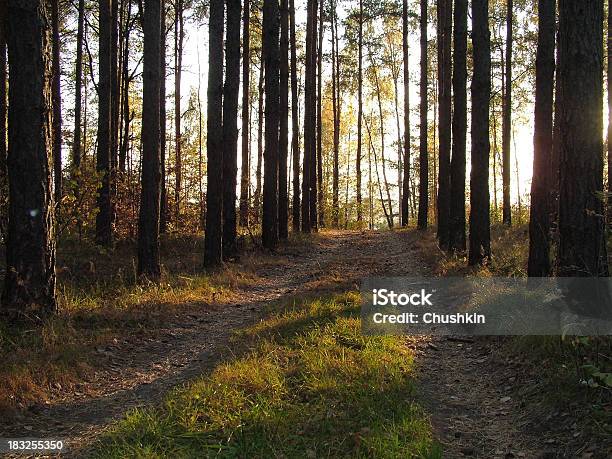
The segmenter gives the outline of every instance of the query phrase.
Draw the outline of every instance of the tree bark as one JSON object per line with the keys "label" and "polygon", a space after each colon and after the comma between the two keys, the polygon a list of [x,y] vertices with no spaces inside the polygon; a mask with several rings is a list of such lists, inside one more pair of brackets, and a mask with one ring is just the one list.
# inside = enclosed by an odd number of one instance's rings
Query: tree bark
{"label": "tree bark", "polygon": [[317,145],[316,149],[317,167],[317,198],[318,220],[318,227],[324,227],[324,199],[323,176],[322,139],[322,108],[323,74],[322,64],[323,50],[324,28],[324,22],[323,18],[324,14],[324,0],[319,0],[319,20],[318,35],[317,58],[317,110],[316,114],[317,124]]}
{"label": "tree bark", "polygon": [[289,108],[289,62],[288,57],[289,49],[289,17],[288,4],[287,0],[281,0],[280,5],[280,92],[279,119],[279,161],[278,192],[279,198],[278,205],[279,209],[278,214],[278,228],[279,238],[284,240],[288,238],[288,179],[287,175],[288,155],[288,130]]}
{"label": "tree bark", "polygon": [[175,92],[174,96],[175,146],[175,218],[178,226],[180,216],[180,210],[182,187],[182,149],[181,116],[181,88],[183,47],[184,35],[184,13],[183,0],[175,0],[175,73],[174,78]]}
{"label": "tree bark", "polygon": [[402,19],[402,45],[403,67],[404,99],[404,121],[403,170],[399,172],[403,175],[402,182],[401,217],[401,226],[407,226],[409,222],[410,176],[411,147],[410,130],[410,93],[409,45],[408,0],[403,0]]}
{"label": "tree bark", "polygon": [[7,51],[6,47],[7,35],[6,27],[9,25],[6,22],[7,9],[6,0],[0,0],[0,29],[0,177],[4,178],[6,175],[7,147],[7,64]]}
{"label": "tree bark", "polygon": [[512,101],[512,69],[513,29],[513,0],[507,0],[506,32],[505,81],[505,91],[503,99],[502,139],[502,175],[503,197],[503,223],[507,225],[511,225],[511,202],[510,197],[511,175],[510,158]]}
{"label": "tree bark", "polygon": [[313,10],[312,33],[312,42],[310,59],[311,63],[311,86],[310,97],[306,96],[311,107],[311,118],[313,121],[310,129],[312,142],[311,141],[310,180],[310,226],[313,231],[318,231],[318,205],[319,201],[318,170],[317,139],[318,139],[317,130],[317,96],[318,92],[317,75],[317,68],[318,48],[317,44],[318,30],[317,21],[318,1],[314,0]]}
{"label": "tree bark", "polygon": [[[167,180],[166,154],[167,150],[166,133],[166,56],[166,0],[161,0],[160,23],[161,21],[160,32],[160,115],[160,157],[161,175],[160,220],[160,233],[164,235],[167,231],[168,213]],[[128,84],[125,84],[125,89],[124,102],[126,106],[125,111],[129,114],[129,99],[127,96]],[[127,63],[127,55],[126,57],[126,65]],[[126,134],[128,132],[126,127]]]}
{"label": "tree bark", "polygon": [[474,71],[471,90],[472,94],[471,160],[472,166],[470,184],[470,244],[468,261],[470,265],[477,265],[489,260],[491,256],[490,241],[490,205],[489,182],[489,156],[490,152],[489,125],[491,82],[491,57],[488,6],[488,0],[473,0],[472,7],[473,33],[472,31]]}
{"label": "tree bark", "polygon": [[59,212],[62,195],[62,125],[61,102],[61,72],[60,51],[59,14],[59,0],[51,0],[51,7],[52,37],[52,53],[53,57],[52,66],[52,92],[53,114],[53,153],[54,179],[54,200],[57,212]]}
{"label": "tree bark", "polygon": [[242,71],[243,81],[242,106],[241,171],[239,223],[242,227],[249,227],[249,198],[250,176],[250,124],[250,67],[251,63],[250,36],[250,0],[244,0],[243,23],[242,59]]}
{"label": "tree bark", "polygon": [[296,30],[295,5],[293,0],[289,0],[290,12],[290,41],[291,63],[290,75],[291,80],[292,114],[292,143],[293,165],[293,191],[292,214],[292,221],[293,231],[297,232],[300,228],[300,162],[299,127],[299,103],[297,69]]}
{"label": "tree bark", "polygon": [[428,161],[428,128],[427,124],[428,106],[427,76],[428,70],[427,43],[427,12],[428,4],[427,0],[420,0],[420,45],[421,49],[420,66],[420,130],[419,177],[420,175],[419,190],[418,228],[422,230],[426,229],[428,224],[428,208],[429,204],[428,187],[429,178]]}
{"label": "tree bark", "polygon": [[447,250],[449,246],[450,224],[450,172],[451,150],[452,112],[452,99],[451,95],[452,85],[452,56],[451,52],[452,42],[452,0],[442,0],[438,5],[438,85],[439,119],[438,127],[439,137],[439,152],[438,159],[439,163],[438,176],[438,199],[437,206],[438,216],[437,235],[440,247]]}
{"label": "tree bark", "polygon": [[338,228],[339,224],[339,142],[340,138],[339,125],[339,90],[337,68],[336,29],[337,15],[335,2],[332,0],[331,15],[331,30],[332,60],[332,97],[333,119],[334,130],[333,135],[333,166],[332,189],[332,224],[334,228]]}
{"label": "tree bark", "polygon": [[111,0],[100,0],[99,5],[100,14],[99,27],[99,53],[98,114],[98,131],[96,169],[101,181],[98,187],[97,198],[98,213],[96,217],[96,243],[100,245],[110,245],[112,241],[112,213],[110,184],[111,148],[111,75],[112,68],[111,63]]}
{"label": "tree bark", "polygon": [[51,176],[50,151],[52,140],[51,66],[52,62],[49,23],[45,2],[38,0],[9,2],[7,28],[10,73],[9,78],[10,94],[8,120],[9,141],[8,146],[9,211],[6,253],[6,271],[1,310],[3,316],[12,322],[29,321],[38,322],[57,311],[55,295],[55,247],[53,198],[51,190]]}
{"label": "tree bark", "polygon": [[357,132],[356,171],[356,189],[357,211],[357,221],[362,223],[363,217],[362,205],[361,178],[361,166],[363,135],[362,131],[363,115],[363,24],[364,20],[363,15],[363,0],[359,0],[359,20],[358,43],[358,109]]}
{"label": "tree bark", "polygon": [[608,186],[607,215],[609,227],[612,223],[612,116],[609,115],[612,114],[612,8],[608,7],[608,12],[607,25],[608,29],[607,34],[607,96],[608,110],[607,145]]}
{"label": "tree bark", "polygon": [[223,136],[222,131],[223,75],[224,4],[224,0],[211,0],[210,5],[209,30],[209,67],[207,97],[207,145],[208,167],[207,193],[206,198],[207,205],[204,258],[205,267],[212,269],[218,268],[222,262],[222,232],[223,184]]}
{"label": "tree bark", "polygon": [[254,195],[254,201],[255,223],[260,223],[261,203],[262,177],[263,142],[264,110],[264,74],[265,70],[264,68],[263,49],[260,60],[260,69],[258,89],[258,127],[257,150],[256,179],[256,187]]}
{"label": "tree bark", "polygon": [[225,257],[233,256],[236,252],[236,196],[237,174],[238,136],[238,105],[240,81],[240,48],[241,4],[240,0],[226,0],[227,15],[226,44],[226,71],[223,98],[223,227],[223,253]]}
{"label": "tree bark", "polygon": [[559,121],[560,143],[560,176],[558,274],[566,277],[609,276],[605,240],[603,208],[600,196],[603,190],[603,15],[603,0],[595,0],[587,2],[576,0],[561,0],[559,6],[559,59],[557,80],[562,96]]}
{"label": "tree bark", "polygon": [[140,204],[138,242],[138,274],[157,281],[161,275],[159,247],[160,186],[161,176],[160,137],[160,86],[161,74],[160,57],[161,21],[160,2],[156,0],[145,0],[143,28],[144,41],[143,78],[142,152],[142,186]]}
{"label": "tree bark", "polygon": [[466,248],[466,232],[465,225],[466,221],[465,198],[466,163],[467,111],[467,34],[468,0],[455,0],[454,25],[454,60],[453,83],[454,105],[452,124],[452,154],[450,176],[450,208],[449,231],[449,251],[454,252],[463,252]]}

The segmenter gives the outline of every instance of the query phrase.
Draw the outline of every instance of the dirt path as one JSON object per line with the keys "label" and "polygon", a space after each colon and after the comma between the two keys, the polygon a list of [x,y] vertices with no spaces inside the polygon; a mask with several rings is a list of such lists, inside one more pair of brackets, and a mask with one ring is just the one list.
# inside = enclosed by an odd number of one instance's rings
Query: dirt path
{"label": "dirt path", "polygon": [[[82,391],[68,394],[48,405],[34,407],[9,425],[0,424],[0,437],[30,437],[63,438],[74,452],[89,444],[114,421],[120,418],[128,409],[155,403],[169,390],[207,372],[216,365],[226,349],[232,332],[253,323],[261,317],[266,304],[289,295],[301,296],[313,292],[342,289],[355,285],[365,276],[420,275],[426,272],[417,259],[411,239],[404,233],[343,231],[322,233],[315,244],[301,248],[281,251],[282,263],[261,268],[257,273],[263,280],[257,286],[240,292],[241,303],[170,319],[159,337],[142,341],[128,339],[100,352],[108,353],[109,365],[99,370],[90,381],[83,383]],[[512,370],[489,372],[490,348],[488,344],[454,342],[441,338],[417,338],[409,340],[409,345],[414,348],[420,368],[420,397],[429,411],[436,434],[445,448],[445,457],[477,456],[482,457],[540,457],[552,449],[526,432],[522,421],[518,402],[504,394],[504,388],[512,382]]]}

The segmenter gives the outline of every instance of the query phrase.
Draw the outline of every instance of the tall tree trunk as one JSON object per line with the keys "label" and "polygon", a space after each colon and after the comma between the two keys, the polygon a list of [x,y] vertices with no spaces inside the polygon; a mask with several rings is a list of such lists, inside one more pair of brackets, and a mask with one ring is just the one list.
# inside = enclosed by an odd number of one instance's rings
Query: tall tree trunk
{"label": "tall tree trunk", "polygon": [[6,47],[7,35],[6,27],[9,25],[6,23],[7,9],[6,0],[0,1],[0,17],[4,19],[0,19],[0,178],[4,178],[6,174],[7,148],[7,99],[7,51]]}
{"label": "tall tree trunk", "polygon": [[404,151],[403,166],[403,170],[399,172],[403,175],[402,182],[401,217],[401,226],[407,226],[409,221],[410,176],[410,168],[411,154],[410,149],[411,145],[410,132],[410,94],[409,96],[410,84],[409,53],[409,29],[408,0],[403,0],[402,19],[402,41],[404,100],[404,143],[403,147]]}
{"label": "tall tree trunk", "polygon": [[336,29],[337,15],[335,2],[332,0],[331,11],[331,30],[332,60],[332,97],[333,119],[334,130],[333,135],[333,167],[332,190],[332,224],[335,229],[339,226],[339,142],[340,138],[339,125],[339,94],[337,68]]}
{"label": "tall tree trunk", "polygon": [[264,108],[264,68],[263,49],[262,51],[260,62],[260,69],[258,89],[258,127],[257,150],[256,179],[256,187],[254,195],[254,201],[255,223],[260,223],[261,203],[262,175],[263,143]]}
{"label": "tall tree trunk", "polygon": [[607,32],[607,97],[608,111],[607,142],[607,147],[608,185],[607,216],[609,227],[612,223],[612,115],[611,117],[612,111],[612,9],[608,5]]}
{"label": "tall tree trunk", "polygon": [[280,62],[279,41],[279,5],[277,0],[264,0],[263,13],[263,39],[262,44],[264,52],[265,76],[265,120],[264,178],[262,224],[262,246],[272,250],[278,242],[278,191],[279,145],[279,66]]}
{"label": "tall tree trunk", "polygon": [[242,59],[242,74],[243,78],[242,89],[242,111],[241,166],[240,201],[239,222],[240,226],[245,227],[249,226],[249,198],[250,176],[250,80],[250,67],[251,63],[250,36],[250,0],[244,0],[243,23]]}
{"label": "tall tree trunk", "polygon": [[323,53],[324,23],[323,19],[324,13],[324,0],[319,0],[319,24],[318,35],[317,58],[317,112],[316,116],[317,122],[317,145],[316,149],[317,165],[317,190],[318,226],[324,227],[324,205],[323,170],[322,145],[322,97],[323,87],[322,80],[323,76],[322,61]]}
{"label": "tall tree trunk", "polygon": [[143,28],[144,41],[143,78],[142,152],[142,172],[141,176],[142,188],[140,201],[138,243],[138,274],[153,279],[157,279],[161,276],[159,246],[159,227],[161,166],[160,149],[160,82],[162,77],[161,73],[160,58],[161,21],[160,2],[156,0],[145,0]]}
{"label": "tall tree trunk", "polygon": [[477,265],[489,260],[491,255],[490,244],[490,205],[489,182],[489,154],[490,150],[489,125],[491,82],[491,56],[488,5],[488,0],[473,0],[472,7],[473,33],[472,31],[474,71],[472,82],[472,116],[471,139],[471,160],[472,166],[470,184],[470,230],[469,265]]}
{"label": "tall tree trunk", "polygon": [[296,30],[295,5],[293,0],[289,0],[290,14],[290,41],[291,63],[290,75],[291,81],[291,94],[292,100],[291,104],[292,112],[292,143],[293,165],[293,191],[292,214],[292,225],[295,232],[299,231],[300,227],[300,162],[299,127],[299,103],[297,69]]}
{"label": "tall tree trunk", "polygon": [[2,315],[12,321],[39,321],[56,312],[55,285],[55,248],[53,198],[51,190],[51,169],[49,148],[52,144],[51,120],[51,65],[49,23],[45,2],[38,0],[26,2],[8,2],[7,38],[10,70],[9,79],[10,94],[8,120],[9,139],[8,144],[9,213],[6,252],[6,275],[1,307]]}
{"label": "tall tree trunk", "polygon": [[[71,174],[73,181],[78,181],[82,154],[82,143],[81,139],[82,125],[81,116],[82,108],[83,62],[83,41],[85,4],[84,0],[79,0],[78,7],[78,19],[76,43],[75,87],[74,118],[74,133],[72,149],[72,172]],[[75,194],[80,193],[79,184],[75,182]]]}
{"label": "tall tree trunk", "polygon": [[181,88],[183,47],[184,35],[184,13],[183,0],[176,0],[175,5],[175,77],[174,81],[175,89],[174,99],[175,143],[175,218],[178,226],[180,216],[180,210],[182,187],[182,144],[181,121]]}
{"label": "tall tree trunk", "polygon": [[310,59],[311,61],[311,86],[310,97],[308,98],[311,108],[311,119],[313,120],[311,128],[311,136],[312,140],[311,144],[310,177],[310,223],[312,231],[318,231],[318,206],[319,198],[318,175],[317,134],[317,94],[318,96],[317,71],[318,48],[317,44],[318,30],[317,21],[318,1],[314,0],[313,10],[312,33],[312,42]]}
{"label": "tall tree trunk", "polygon": [[53,57],[52,66],[52,92],[53,114],[53,135],[53,154],[54,180],[54,198],[56,209],[59,213],[62,195],[62,126],[61,103],[61,72],[60,51],[59,14],[59,0],[51,0],[51,7],[52,37],[52,53]]}
{"label": "tall tree trunk", "polygon": [[510,190],[511,182],[510,178],[511,174],[510,159],[512,100],[512,68],[513,30],[513,0],[507,0],[506,32],[505,81],[504,87],[505,91],[503,99],[502,141],[502,150],[503,148],[502,161],[503,207],[503,223],[507,225],[511,225],[511,209]]}
{"label": "tall tree trunk", "polygon": [[236,253],[236,196],[237,174],[238,136],[238,105],[240,81],[240,38],[241,16],[241,0],[226,0],[227,15],[226,46],[226,72],[223,99],[223,227],[223,253],[226,258]]}
{"label": "tall tree trunk", "polygon": [[559,121],[560,143],[559,245],[558,254],[558,274],[566,277],[609,276],[606,250],[602,201],[600,195],[603,190],[603,41],[603,0],[595,0],[587,2],[576,0],[561,0],[559,7],[559,62],[557,80],[562,96]]}
{"label": "tall tree trunk", "polygon": [[427,124],[428,106],[427,76],[428,70],[427,43],[427,12],[428,4],[427,0],[420,0],[420,45],[421,49],[420,66],[420,130],[419,175],[420,176],[419,189],[418,228],[423,230],[427,228],[428,222],[428,208],[429,204],[428,187],[429,178],[428,161],[428,128]]}
{"label": "tall tree trunk", "polygon": [[[168,214],[167,179],[166,154],[167,150],[166,133],[166,54],[166,0],[161,0],[161,12],[160,19],[161,23],[160,32],[160,131],[160,155],[161,177],[160,218],[160,233],[164,235],[167,231]],[[129,114],[129,98],[127,92],[129,88],[129,83],[124,83],[125,90],[124,99],[125,106],[124,111]],[[126,138],[129,129],[126,125]],[[130,124],[127,118],[125,123]],[[127,54],[126,56],[126,66],[127,64]]]}
{"label": "tall tree trunk", "polygon": [[280,5],[280,94],[279,117],[279,149],[278,204],[278,228],[279,238],[284,240],[288,238],[288,179],[287,175],[288,155],[288,130],[289,108],[289,62],[288,58],[289,48],[289,17],[288,4],[287,0],[281,0]]}
{"label": "tall tree trunk", "polygon": [[206,220],[204,262],[205,266],[210,269],[217,269],[222,264],[222,232],[223,184],[223,144],[222,123],[223,115],[222,111],[223,97],[223,49],[224,27],[224,0],[211,0],[209,16],[209,66],[207,100],[207,154],[208,158],[206,206]]}
{"label": "tall tree trunk", "polygon": [[116,194],[116,187],[115,174],[118,163],[119,118],[120,86],[118,67],[118,58],[119,54],[118,49],[118,8],[119,0],[111,0],[111,175],[113,189],[113,195]]}
{"label": "tall tree trunk", "polygon": [[101,181],[98,187],[97,196],[97,202],[98,212],[96,216],[96,243],[100,245],[110,245],[112,241],[112,214],[110,180],[111,152],[111,65],[111,24],[112,20],[111,9],[111,0],[100,0],[99,5],[100,14],[99,27],[99,58],[98,109],[98,131],[97,148],[96,169]]}
{"label": "tall tree trunk", "polygon": [[439,142],[438,199],[437,203],[438,219],[437,235],[440,247],[446,250],[449,246],[450,222],[450,164],[451,160],[452,100],[451,92],[452,88],[452,56],[451,52],[452,42],[452,0],[442,0],[438,5],[438,85],[439,119],[438,129],[439,135]]}
{"label": "tall tree trunk", "polygon": [[359,8],[358,53],[358,109],[357,132],[356,173],[356,189],[357,211],[357,222],[362,222],[363,218],[362,203],[361,180],[361,165],[363,137],[362,129],[363,117],[363,25],[364,21],[363,0],[359,0]]}
{"label": "tall tree trunk", "polygon": [[449,248],[451,252],[463,252],[466,248],[466,231],[465,226],[466,220],[465,197],[466,167],[467,107],[467,34],[468,0],[455,0],[454,23],[454,59],[453,82],[454,106],[452,122],[452,154],[450,176],[450,208],[449,231]]}
{"label": "tall tree trunk", "polygon": [[551,170],[553,125],[553,93],[555,66],[555,23],[556,19],[555,0],[538,0],[538,42],[536,62],[534,145],[533,177],[531,187],[531,204],[530,211],[528,276],[533,277],[544,277],[550,275],[551,271],[550,252],[550,215],[552,208],[551,186],[554,179],[555,171]]}

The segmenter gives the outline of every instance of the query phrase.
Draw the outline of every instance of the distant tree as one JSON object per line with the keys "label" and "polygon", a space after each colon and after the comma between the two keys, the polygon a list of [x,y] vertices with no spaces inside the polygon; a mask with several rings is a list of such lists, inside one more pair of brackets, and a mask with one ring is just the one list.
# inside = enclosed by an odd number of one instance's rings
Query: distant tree
{"label": "distant tree", "polygon": [[226,24],[226,71],[223,98],[223,253],[225,258],[234,255],[236,251],[236,239],[237,235],[236,220],[236,202],[238,139],[238,105],[240,81],[240,49],[241,5],[240,0],[226,0],[227,15]]}
{"label": "distant tree", "polygon": [[296,31],[296,24],[294,0],[289,0],[290,15],[290,41],[291,63],[290,75],[291,81],[291,96],[292,100],[291,104],[292,112],[292,141],[293,175],[293,181],[292,222],[293,230],[297,232],[300,228],[300,161],[299,120],[299,102],[297,70]]}
{"label": "distant tree", "polygon": [[421,49],[420,64],[420,143],[419,166],[420,170],[418,222],[417,223],[419,229],[423,229],[427,228],[428,222],[428,187],[429,181],[428,158],[428,122],[427,118],[428,110],[428,97],[427,82],[428,66],[427,43],[427,25],[428,21],[427,16],[428,4],[427,0],[420,0],[420,45]]}
{"label": "distant tree", "polygon": [[54,203],[52,194],[50,161],[52,141],[51,120],[51,66],[52,62],[48,12],[46,3],[39,0],[8,2],[7,29],[9,56],[9,105],[8,122],[9,126],[8,159],[9,199],[8,231],[6,249],[6,271],[1,310],[2,315],[12,321],[39,321],[57,311],[55,292],[56,279],[55,271]]}
{"label": "distant tree", "polygon": [[332,71],[332,90],[333,122],[334,127],[333,136],[333,166],[332,189],[332,224],[335,229],[339,226],[339,170],[340,114],[340,100],[339,59],[337,21],[337,13],[335,0],[331,0],[331,21]]}
{"label": "distant tree", "polygon": [[112,69],[111,62],[111,24],[112,20],[111,9],[111,0],[99,0],[99,71],[98,94],[98,120],[96,169],[100,177],[100,182],[97,193],[97,202],[98,212],[96,218],[96,242],[100,245],[110,245],[112,241],[112,228],[111,183],[110,169],[111,165],[111,73]]}
{"label": "distant tree", "polygon": [[410,91],[409,46],[409,21],[408,0],[403,0],[402,17],[402,36],[404,95],[404,143],[403,147],[404,151],[403,166],[403,171],[399,172],[403,174],[402,181],[401,220],[401,225],[404,226],[408,225],[409,219],[410,180],[410,163],[411,159],[410,146],[411,142],[410,135]]}
{"label": "distant tree", "polygon": [[552,169],[553,115],[553,93],[555,66],[555,31],[556,21],[555,0],[538,0],[538,41],[536,63],[535,108],[534,127],[534,148],[533,177],[531,187],[531,200],[529,234],[529,250],[528,273],[529,277],[544,277],[550,275],[551,271],[550,254],[550,216],[552,208],[552,197],[551,188],[556,173]]}
{"label": "distant tree", "polygon": [[224,0],[211,0],[209,15],[209,66],[207,100],[207,151],[208,161],[207,176],[208,174],[206,200],[207,206],[204,257],[204,263],[207,268],[212,269],[218,268],[222,262],[222,240],[223,178],[223,136],[222,131],[223,75],[224,4]]}
{"label": "distant tree", "polygon": [[[161,24],[160,31],[160,116],[160,154],[161,176],[160,218],[160,233],[165,234],[167,230],[168,216],[168,203],[166,179],[167,175],[166,160],[166,154],[167,150],[166,143],[166,75],[166,39],[167,35],[166,30],[166,0],[161,0],[160,9],[160,20]],[[124,104],[123,115],[129,117],[129,100],[128,87],[125,83]],[[128,62],[126,58],[124,65],[127,73]],[[129,123],[126,117],[125,127],[127,130]],[[125,136],[127,139],[127,131]]]}
{"label": "distant tree", "polygon": [[53,152],[54,178],[54,195],[56,210],[58,210],[61,203],[62,195],[62,159],[61,155],[62,147],[62,122],[61,99],[61,73],[60,50],[61,44],[60,40],[59,21],[59,0],[51,0],[52,47],[52,92],[53,114],[53,135]]}
{"label": "distant tree", "polygon": [[182,117],[181,106],[181,92],[182,66],[184,42],[184,5],[183,0],[174,0],[174,11],[175,15],[174,20],[174,107],[175,141],[175,218],[178,222],[180,216],[182,185],[182,136],[181,121]]}
{"label": "distant tree", "polygon": [[262,242],[265,247],[271,249],[275,247],[278,241],[278,195],[279,139],[279,67],[280,63],[279,40],[279,5],[277,0],[264,0],[263,13],[263,50],[265,70],[265,134],[264,167],[263,203],[262,222]]}
{"label": "distant tree", "polygon": [[559,4],[559,54],[557,82],[562,95],[559,120],[560,151],[559,238],[557,269],[559,275],[568,277],[609,276],[605,238],[602,195],[603,185],[603,0],[584,1],[580,0],[561,0]]}
{"label": "distant tree", "polygon": [[466,250],[466,232],[465,225],[466,221],[465,198],[466,164],[467,112],[467,34],[468,0],[455,0],[454,17],[454,49],[453,87],[454,105],[452,123],[452,154],[450,176],[450,189],[449,250],[453,252],[461,252]]}
{"label": "distant tree", "polygon": [[438,126],[439,138],[439,144],[438,195],[437,207],[438,215],[438,222],[437,235],[440,247],[447,249],[449,245],[450,194],[451,133],[452,129],[452,108],[451,104],[452,72],[452,0],[443,0],[438,3],[437,13],[438,21],[438,86],[439,120]]}
{"label": "distant tree", "polygon": [[242,78],[243,82],[242,87],[242,134],[240,198],[239,225],[245,227],[249,225],[249,199],[250,177],[250,137],[249,133],[250,129],[250,72],[251,60],[250,37],[250,0],[244,0],[243,23],[242,56]]}
{"label": "distant tree", "polygon": [[288,238],[288,179],[287,175],[288,155],[288,150],[289,92],[289,12],[287,0],[281,0],[280,5],[280,87],[279,126],[278,193],[278,228],[279,238],[284,240]]}
{"label": "distant tree", "polygon": [[356,167],[355,171],[356,177],[357,220],[359,223],[363,220],[362,197],[361,158],[362,160],[363,138],[363,76],[363,53],[364,41],[363,37],[364,15],[363,0],[359,0],[358,33],[358,105],[357,128],[357,136]]}
{"label": "distant tree", "polygon": [[491,256],[490,241],[490,205],[489,182],[489,154],[490,150],[489,131],[489,122],[491,83],[491,56],[488,5],[488,0],[472,0],[472,11],[473,73],[471,93],[472,103],[471,152],[470,207],[470,213],[469,254],[468,261],[470,265],[477,265],[489,260]]}
{"label": "distant tree", "polygon": [[161,182],[160,133],[160,83],[162,78],[160,64],[161,15],[160,8],[160,2],[156,0],[145,0],[144,7],[143,33],[144,37],[143,78],[142,150],[142,172],[141,177],[142,187],[140,201],[138,241],[138,273],[152,279],[158,279],[161,274],[159,248],[159,229]]}
{"label": "distant tree", "polygon": [[512,55],[513,49],[513,0],[507,0],[506,31],[506,41],[504,78],[505,78],[503,95],[502,138],[502,171],[503,193],[503,220],[504,224],[511,225],[511,221],[510,180],[511,175],[510,156],[511,133],[512,127],[512,85],[513,81],[512,74],[513,59]]}
{"label": "distant tree", "polygon": [[[82,153],[81,137],[82,129],[82,102],[83,70],[83,37],[84,27],[85,5],[84,0],[79,0],[78,5],[78,11],[76,45],[75,83],[74,121],[74,133],[72,149],[72,174],[74,179],[80,169]],[[78,192],[78,184],[76,184],[76,189]]]}

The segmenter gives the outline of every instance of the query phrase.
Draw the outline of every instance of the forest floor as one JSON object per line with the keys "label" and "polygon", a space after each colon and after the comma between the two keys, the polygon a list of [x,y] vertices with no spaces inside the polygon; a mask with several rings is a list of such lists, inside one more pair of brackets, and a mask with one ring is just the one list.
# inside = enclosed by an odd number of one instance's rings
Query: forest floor
{"label": "forest floor", "polygon": [[[540,367],[500,340],[451,337],[398,337],[412,366],[398,376],[391,367],[398,362],[376,354],[362,361],[371,348],[381,352],[396,349],[398,341],[359,341],[355,317],[329,325],[328,313],[342,316],[345,304],[358,308],[354,295],[363,276],[420,276],[440,273],[441,262],[430,234],[402,232],[325,231],[309,239],[291,241],[272,256],[256,252],[234,264],[232,277],[221,288],[206,286],[206,302],[185,294],[174,294],[172,302],[182,301],[181,307],[158,305],[154,326],[134,319],[133,330],[126,326],[93,346],[94,362],[77,384],[53,383],[43,403],[29,403],[15,410],[10,417],[0,417],[0,437],[25,437],[63,438],[68,446],[67,455],[131,456],[183,450],[157,437],[169,423],[181,423],[181,429],[172,428],[168,436],[202,446],[201,433],[185,427],[199,425],[201,413],[192,409],[212,387],[236,390],[234,386],[224,386],[223,377],[240,379],[234,372],[254,371],[270,363],[269,374],[281,371],[264,358],[267,353],[283,361],[308,357],[314,348],[324,359],[327,352],[349,355],[383,378],[380,384],[409,379],[403,395],[404,382],[387,388],[399,399],[385,398],[389,411],[356,398],[352,410],[364,409],[364,426],[348,424],[333,436],[350,440],[351,446],[315,436],[302,455],[317,457],[334,453],[370,455],[375,451],[393,456],[389,445],[410,437],[410,450],[398,445],[397,455],[427,457],[498,457],[503,458],[608,457],[612,451],[610,440],[610,399],[606,395],[586,393],[584,388],[569,393],[551,384]],[[272,453],[276,457],[294,456],[296,451],[282,449],[280,423],[264,436],[260,424],[251,434],[265,439],[253,455]],[[401,428],[381,423],[381,416],[396,416],[395,409],[405,403],[411,417]],[[308,305],[289,326],[279,327],[285,318],[274,314],[298,304]],[[244,450],[222,449],[246,440],[225,438],[223,447],[209,450],[210,455],[244,455]],[[377,383],[360,375],[344,375],[348,389]],[[286,429],[295,429],[286,438],[309,437],[303,420]],[[241,433],[259,413],[238,411]],[[266,413],[266,389],[249,387],[260,400],[254,405]],[[297,339],[290,343],[269,338],[270,328],[278,335],[288,334]],[[341,349],[318,349],[329,338],[345,346]],[[286,378],[305,383],[295,371],[282,365]],[[311,400],[299,400],[300,408],[316,406]],[[237,412],[217,406],[220,417]],[[329,369],[324,378],[342,376]],[[279,450],[267,450],[276,438]],[[549,391],[564,395],[556,398],[547,397]],[[350,395],[337,391],[335,400]],[[248,358],[261,357],[249,367]],[[271,396],[277,410],[282,402]],[[318,298],[333,305],[321,307]],[[302,418],[293,405],[293,417]],[[223,439],[227,431],[213,433]],[[315,339],[308,349],[308,339]],[[339,402],[336,411],[343,412]]]}

